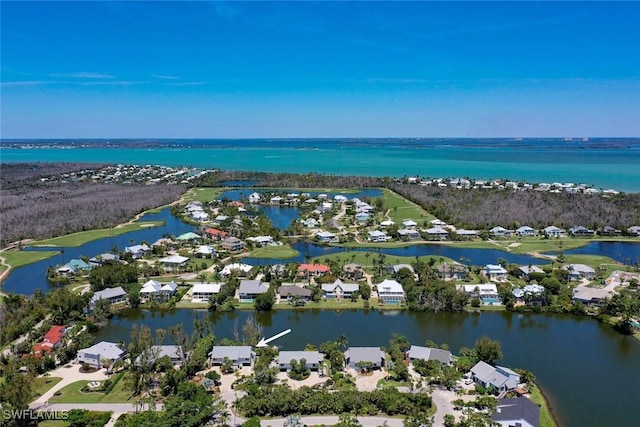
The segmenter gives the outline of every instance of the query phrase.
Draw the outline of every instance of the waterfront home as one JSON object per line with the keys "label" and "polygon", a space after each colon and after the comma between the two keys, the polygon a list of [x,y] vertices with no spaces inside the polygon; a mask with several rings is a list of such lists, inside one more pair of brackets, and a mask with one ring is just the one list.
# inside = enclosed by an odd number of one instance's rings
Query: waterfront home
{"label": "waterfront home", "polygon": [[363,223],[368,221],[370,217],[371,216],[367,213],[363,212],[355,214],[355,217],[358,222],[362,222]]}
{"label": "waterfront home", "polygon": [[61,267],[56,270],[59,274],[79,274],[87,271],[91,269],[90,265],[84,261],[80,259],[73,259]]}
{"label": "waterfront home", "polygon": [[519,236],[524,237],[528,237],[535,236],[535,234],[536,234],[534,229],[528,226],[521,226],[523,227],[519,227],[516,231],[516,235]]}
{"label": "waterfront home", "polygon": [[85,363],[98,369],[104,366],[106,361],[110,366],[117,361],[122,360],[126,352],[115,343],[106,341],[102,341],[92,346],[79,350],[77,354],[77,361],[80,363]]}
{"label": "waterfront home", "polygon": [[248,199],[250,203],[257,203],[261,201],[262,197],[260,193],[255,192],[250,195],[249,195]]}
{"label": "waterfront home", "polygon": [[512,293],[516,299],[516,303],[521,304],[525,303],[528,297],[535,297],[543,294],[546,289],[542,286],[535,284],[530,284],[532,285],[527,285],[522,288],[517,288],[513,289]]}
{"label": "waterfront home", "polygon": [[385,279],[384,281],[376,285],[377,287],[379,300],[387,304],[401,304],[404,300],[404,292],[403,288],[401,284],[394,280]]}
{"label": "waterfront home", "polygon": [[462,238],[467,239],[471,239],[479,236],[479,230],[475,230],[457,229],[455,232],[456,232],[456,234]]}
{"label": "waterfront home", "polygon": [[227,237],[222,243],[222,245],[223,249],[229,252],[235,252],[242,251],[245,247],[245,242],[236,237]]}
{"label": "waterfront home", "polygon": [[426,361],[435,360],[445,365],[451,365],[452,361],[452,355],[450,351],[436,348],[426,347],[421,346],[411,345],[410,349],[405,353],[405,360],[410,363],[413,364],[415,360],[421,360]]}
{"label": "waterfront home", "polygon": [[392,226],[395,225],[395,222],[391,220],[385,220],[380,223],[381,226],[386,227]]}
{"label": "waterfront home", "polygon": [[107,288],[103,290],[95,292],[90,301],[89,307],[92,311],[99,300],[104,300],[108,301],[110,305],[126,301],[127,294],[122,287],[118,286],[113,288]]}
{"label": "waterfront home", "polygon": [[253,268],[253,266],[247,264],[241,263],[232,263],[227,265],[220,271],[220,275],[224,277],[229,277],[233,272],[237,272],[240,277],[246,277]]}
{"label": "waterfront home", "polygon": [[399,238],[406,241],[409,240],[417,240],[421,238],[420,232],[414,229],[408,229],[404,228],[406,229],[400,229],[397,231]]}
{"label": "waterfront home", "polygon": [[199,240],[203,238],[199,235],[195,233],[191,232],[188,232],[181,235],[176,238],[176,241],[184,242],[188,241]]}
{"label": "waterfront home", "polygon": [[566,236],[566,232],[562,229],[552,225],[545,228],[543,230],[544,235],[548,237],[555,237],[557,238]]}
{"label": "waterfront home", "polygon": [[497,394],[501,394],[507,391],[515,390],[520,382],[520,375],[513,371],[505,367],[498,366],[494,367],[488,364],[483,361],[479,361],[471,370],[472,379],[479,385],[488,390],[492,390]]}
{"label": "waterfront home", "polygon": [[275,196],[270,198],[270,204],[275,205],[280,205],[283,200],[283,198],[279,196]]}
{"label": "waterfront home", "polygon": [[50,353],[54,350],[61,347],[63,343],[62,337],[64,337],[66,330],[64,326],[60,325],[56,325],[51,327],[44,336],[41,342],[33,346],[32,351],[35,355],[40,355],[44,353]]}
{"label": "waterfront home", "polygon": [[141,245],[136,245],[125,247],[125,251],[126,253],[130,253],[134,259],[139,259],[143,257],[151,248],[145,244],[139,244]]}
{"label": "waterfront home", "polygon": [[637,237],[640,236],[640,226],[632,226],[627,229],[627,233],[631,236]]}
{"label": "waterfront home", "polygon": [[241,280],[238,291],[239,299],[242,302],[253,302],[258,295],[266,293],[269,289],[269,283],[264,283],[260,280]]}
{"label": "waterfront home", "polygon": [[605,298],[610,298],[615,295],[615,291],[604,288],[594,288],[583,286],[575,287],[572,299],[573,302],[579,302],[585,305],[594,306],[601,306]]}
{"label": "waterfront home", "polygon": [[468,273],[468,269],[466,266],[459,264],[442,264],[435,267],[438,272],[438,276],[444,280],[463,280],[467,277]]}
{"label": "waterfront home", "polygon": [[498,399],[496,408],[491,418],[497,426],[504,427],[510,427],[514,426],[523,427],[540,427],[540,406],[523,396],[513,398],[506,398]]}
{"label": "waterfront home", "polygon": [[447,225],[446,222],[443,221],[439,219],[435,219],[430,221],[430,224],[432,224],[432,226],[439,226],[443,227]]}
{"label": "waterfront home", "polygon": [[329,202],[323,202],[321,205],[321,211],[324,212],[331,212],[333,209],[333,203]]}
{"label": "waterfront home", "polygon": [[319,226],[319,222],[316,219],[312,218],[306,218],[308,219],[300,220],[300,221],[305,227],[310,228],[315,228]]}
{"label": "waterfront home", "polygon": [[496,302],[495,300],[499,300],[497,288],[495,284],[491,283],[485,284],[476,284],[462,285],[458,288],[464,292],[472,296],[475,296],[487,301]]}
{"label": "waterfront home", "polygon": [[317,371],[323,356],[317,351],[280,351],[277,358],[277,361],[280,371],[291,371],[292,367],[291,362],[294,360],[299,363],[305,362],[305,367],[313,371]]}
{"label": "waterfront home", "polygon": [[182,347],[178,345],[154,345],[149,348],[142,354],[137,357],[134,363],[139,366],[145,361],[148,366],[151,366],[162,357],[168,357],[173,365],[177,365],[184,362],[185,355]]}
{"label": "waterfront home", "polygon": [[274,240],[272,236],[258,236],[254,237],[249,237],[245,239],[251,241],[257,246],[262,247],[273,244]]}
{"label": "waterfront home", "polygon": [[416,222],[410,219],[406,219],[408,220],[404,220],[402,223],[403,228],[410,230],[414,230],[416,228],[417,224]]}
{"label": "waterfront home", "polygon": [[607,226],[602,227],[597,230],[597,234],[603,236],[620,236],[622,233],[622,231],[611,226],[607,225]]}
{"label": "waterfront home", "polygon": [[192,288],[191,291],[192,298],[191,301],[196,303],[201,302],[208,302],[209,298],[218,294],[220,291],[222,284],[220,283],[195,283]]}
{"label": "waterfront home", "polygon": [[201,245],[203,246],[199,246],[194,252],[195,257],[207,258],[214,258],[216,255],[216,251],[212,246],[206,245]]}
{"label": "waterfront home", "polygon": [[109,253],[104,253],[99,255],[98,255],[89,259],[89,263],[91,267],[96,267],[104,265],[110,263],[119,263],[119,256],[115,254]]}
{"label": "waterfront home", "polygon": [[594,230],[589,229],[583,226],[574,226],[569,229],[570,236],[571,235],[575,237],[578,236],[591,236],[594,234]]}
{"label": "waterfront home", "polygon": [[335,282],[331,283],[326,283],[322,284],[322,288],[323,296],[328,299],[334,299],[349,298],[355,293],[359,293],[359,285],[356,283],[343,283],[339,278]]}
{"label": "waterfront home", "polygon": [[345,365],[354,370],[363,370],[363,366],[365,369],[369,366],[373,369],[379,369],[384,365],[385,353],[378,347],[349,347],[344,353],[344,357]]}
{"label": "waterfront home", "polygon": [[368,231],[368,236],[369,241],[374,242],[385,242],[387,241],[389,237],[385,232],[377,230],[372,230],[374,231]]}
{"label": "waterfront home", "polygon": [[500,226],[496,226],[489,230],[489,234],[492,236],[497,237],[503,237],[510,236],[511,234],[512,233],[508,230]]}
{"label": "waterfront home", "polygon": [[209,354],[210,361],[213,366],[225,364],[225,359],[227,359],[231,362],[233,366],[251,366],[254,356],[251,346],[213,346],[212,350]]}
{"label": "waterfront home", "polygon": [[319,242],[326,243],[330,243],[337,242],[339,241],[338,237],[334,234],[330,232],[326,231],[321,231],[316,234],[316,238],[317,238]]}
{"label": "waterfront home", "polygon": [[140,296],[143,301],[158,300],[167,300],[173,296],[176,292],[178,286],[175,282],[163,283],[158,282],[154,280],[148,280],[142,287],[140,291]]}
{"label": "waterfront home", "polygon": [[595,269],[587,265],[583,264],[569,264],[562,266],[562,270],[568,271],[568,279],[572,281],[583,279],[592,280],[595,278]]}
{"label": "waterfront home", "polygon": [[354,280],[359,280],[363,278],[364,271],[362,266],[354,263],[344,264],[343,269],[344,275],[347,279]]}
{"label": "waterfront home", "polygon": [[485,268],[485,273],[489,280],[494,281],[506,281],[508,273],[506,269],[504,269],[501,265],[487,264]]}
{"label": "waterfront home", "polygon": [[446,240],[449,236],[449,231],[439,226],[438,226],[424,230],[429,240]]}
{"label": "waterfront home", "polygon": [[307,302],[311,300],[312,295],[312,291],[306,288],[305,288],[291,284],[283,284],[278,288],[278,294],[281,300],[290,301],[296,298]]}
{"label": "waterfront home", "polygon": [[531,273],[537,273],[544,274],[544,271],[540,268],[536,266],[519,266],[519,269],[520,275],[523,279],[528,280]]}
{"label": "waterfront home", "polygon": [[184,267],[188,262],[190,258],[178,255],[173,255],[167,257],[161,258],[159,261],[162,266],[165,270],[170,271],[178,270]]}
{"label": "waterfront home", "polygon": [[210,239],[216,241],[220,241],[224,239],[228,236],[228,232],[224,231],[214,228],[206,228],[204,231],[204,235]]}
{"label": "waterfront home", "polygon": [[318,277],[325,274],[330,272],[330,266],[323,264],[301,264],[297,270],[297,275],[300,277],[304,277],[311,276]]}

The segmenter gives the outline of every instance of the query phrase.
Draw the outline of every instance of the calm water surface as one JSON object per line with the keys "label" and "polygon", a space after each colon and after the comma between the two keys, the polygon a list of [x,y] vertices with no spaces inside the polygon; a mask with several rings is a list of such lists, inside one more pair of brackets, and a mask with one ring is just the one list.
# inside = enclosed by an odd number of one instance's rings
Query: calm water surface
{"label": "calm water surface", "polygon": [[[424,313],[364,311],[279,311],[256,315],[266,337],[290,328],[293,332],[273,342],[283,349],[292,350],[303,348],[306,343],[319,344],[346,334],[351,345],[360,346],[386,345],[392,333],[405,334],[413,344],[423,344],[429,339],[439,343],[446,342],[455,353],[463,346],[472,347],[479,336],[487,335],[500,341],[505,356],[501,363],[511,367],[521,367],[534,372],[562,426],[569,427],[635,426],[640,416],[640,407],[637,403],[637,383],[640,376],[640,343],[632,338],[618,334],[609,327],[589,318],[542,314],[515,314],[506,312],[464,313]],[[168,312],[137,311],[113,318],[109,326],[98,333],[98,340],[128,341],[132,324],[144,324],[153,329],[166,328],[181,322],[189,334],[193,329],[193,320],[196,315],[208,319],[216,336],[233,338],[233,329],[240,331],[244,322],[254,312],[242,311],[225,314],[209,313],[205,311],[179,310]]]}

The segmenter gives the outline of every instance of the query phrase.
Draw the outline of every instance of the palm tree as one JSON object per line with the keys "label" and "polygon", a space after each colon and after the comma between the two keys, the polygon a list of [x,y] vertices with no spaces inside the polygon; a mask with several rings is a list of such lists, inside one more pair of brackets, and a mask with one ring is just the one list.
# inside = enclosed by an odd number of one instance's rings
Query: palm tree
{"label": "palm tree", "polygon": [[346,349],[348,346],[348,338],[346,337],[347,336],[343,334],[338,338],[337,342],[338,346],[344,348],[342,349]]}

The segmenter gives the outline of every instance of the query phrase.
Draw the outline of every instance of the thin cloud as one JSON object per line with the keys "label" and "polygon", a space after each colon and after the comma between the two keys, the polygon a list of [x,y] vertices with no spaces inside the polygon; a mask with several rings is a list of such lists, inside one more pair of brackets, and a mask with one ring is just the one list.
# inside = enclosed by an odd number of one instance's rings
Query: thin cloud
{"label": "thin cloud", "polygon": [[151,74],[150,77],[151,77],[164,80],[177,80],[180,78],[175,76],[169,75],[155,74]]}
{"label": "thin cloud", "polygon": [[63,74],[54,75],[57,77],[65,77],[83,79],[115,79],[116,76],[109,74],[104,73],[88,72],[73,72],[75,73]]}
{"label": "thin cloud", "polygon": [[170,86],[200,86],[205,85],[208,83],[203,81],[199,81],[197,82],[182,82],[168,83],[165,85]]}
{"label": "thin cloud", "polygon": [[375,84],[379,83],[388,84],[420,84],[429,83],[430,81],[426,79],[414,78],[368,78],[363,81],[369,84]]}
{"label": "thin cloud", "polygon": [[130,86],[144,84],[149,83],[146,81],[134,81],[118,80],[113,81],[92,81],[80,82],[77,84],[84,86]]}
{"label": "thin cloud", "polygon": [[3,87],[15,87],[34,86],[51,84],[60,83],[56,81],[31,80],[27,80],[29,81],[14,81],[2,82],[1,85]]}

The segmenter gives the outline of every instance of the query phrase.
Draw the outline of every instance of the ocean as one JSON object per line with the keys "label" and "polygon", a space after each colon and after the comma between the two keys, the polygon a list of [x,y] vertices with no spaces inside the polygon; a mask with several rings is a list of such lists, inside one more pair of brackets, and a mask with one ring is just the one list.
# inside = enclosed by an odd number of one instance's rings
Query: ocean
{"label": "ocean", "polygon": [[640,192],[640,138],[602,138],[585,140],[545,139],[499,139],[258,139],[252,140],[208,139],[51,140],[1,140],[0,162],[91,162],[178,166],[187,166],[236,170],[371,176],[417,176],[434,178],[465,177],[477,179],[506,179],[539,182],[583,183],[602,189],[613,189],[629,192]]}

